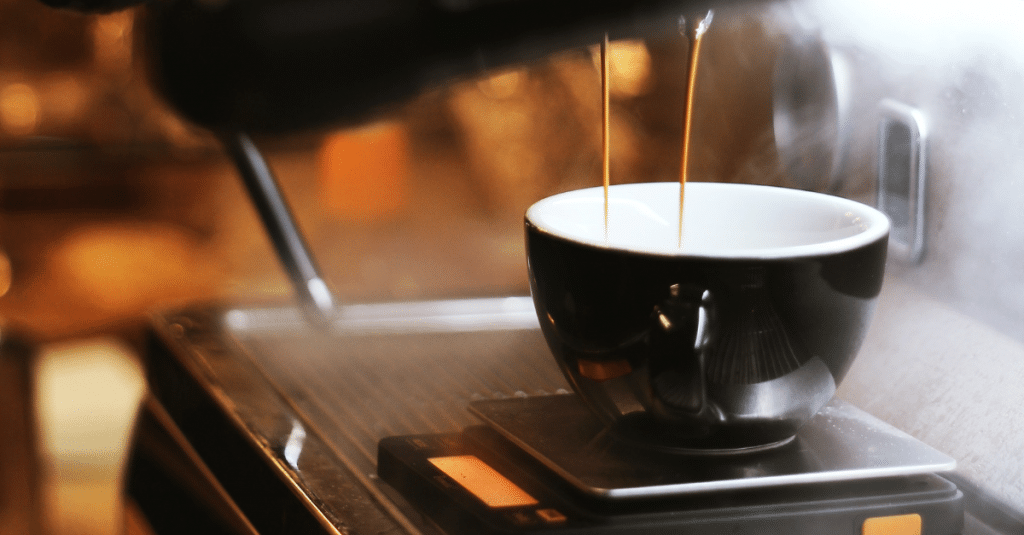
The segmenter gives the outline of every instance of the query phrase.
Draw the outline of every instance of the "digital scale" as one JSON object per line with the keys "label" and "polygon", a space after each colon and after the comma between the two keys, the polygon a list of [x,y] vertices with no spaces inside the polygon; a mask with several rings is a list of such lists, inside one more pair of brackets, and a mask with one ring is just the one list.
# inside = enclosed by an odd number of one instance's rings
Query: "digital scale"
{"label": "digital scale", "polygon": [[551,533],[556,534],[747,534],[954,535],[963,529],[962,492],[936,473],[954,469],[956,461],[845,402],[833,400],[787,444],[762,452],[725,455],[683,455],[647,450],[616,440],[575,394],[474,401],[469,409],[485,423],[456,433],[397,436],[380,440],[378,452],[378,475],[443,532],[450,535]]}

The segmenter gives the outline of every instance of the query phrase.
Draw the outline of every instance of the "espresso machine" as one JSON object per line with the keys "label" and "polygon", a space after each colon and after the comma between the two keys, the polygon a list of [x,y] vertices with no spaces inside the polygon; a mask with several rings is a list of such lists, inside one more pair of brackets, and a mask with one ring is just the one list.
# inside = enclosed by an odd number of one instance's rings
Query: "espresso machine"
{"label": "espresso machine", "polygon": [[[920,16],[920,5],[845,5],[814,1],[740,4],[659,1],[539,4],[506,0],[417,2],[259,2],[181,1],[149,5],[146,38],[154,56],[154,82],[168,101],[188,119],[215,132],[236,164],[298,297],[298,304],[197,304],[153,315],[147,365],[152,393],[141,419],[129,490],[156,526],[201,518],[217,529],[240,533],[844,533],[1013,533],[1024,527],[1017,420],[1024,392],[1014,381],[1024,355],[1018,263],[1024,228],[1013,202],[1017,189],[1015,67],[1020,63],[1008,14],[1021,11],[1011,2],[969,14]],[[771,48],[771,68],[758,81],[771,90],[771,139],[785,170],[782,176],[744,175],[741,179],[829,193],[877,206],[892,220],[887,279],[861,353],[832,400],[789,444],[765,451],[700,456],[638,449],[617,442],[575,395],[545,346],[532,300],[519,296],[355,304],[338,303],[250,134],[266,136],[358,123],[434,86],[612,38],[648,39],[678,34],[680,22],[708,11],[757,19],[768,30],[742,46]]]}

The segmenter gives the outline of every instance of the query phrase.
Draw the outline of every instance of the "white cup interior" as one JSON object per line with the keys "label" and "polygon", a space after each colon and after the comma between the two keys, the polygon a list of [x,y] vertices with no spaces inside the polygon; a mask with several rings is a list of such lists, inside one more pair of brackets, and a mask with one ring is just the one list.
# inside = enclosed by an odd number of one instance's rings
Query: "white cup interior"
{"label": "white cup interior", "polygon": [[680,183],[661,182],[610,186],[607,233],[604,212],[604,193],[601,187],[571,191],[543,199],[527,209],[527,220],[544,232],[578,242],[603,247],[661,255],[727,258],[780,258],[829,254],[848,251],[875,241],[889,232],[889,221],[885,215],[871,207],[844,198],[792,189],[745,184],[691,183],[686,184],[682,244],[679,237]]}

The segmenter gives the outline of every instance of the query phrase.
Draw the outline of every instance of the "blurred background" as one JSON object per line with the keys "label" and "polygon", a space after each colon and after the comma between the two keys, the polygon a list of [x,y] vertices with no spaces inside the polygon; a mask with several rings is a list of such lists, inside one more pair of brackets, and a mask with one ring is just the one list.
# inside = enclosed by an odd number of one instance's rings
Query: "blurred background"
{"label": "blurred background", "polygon": [[[211,135],[180,120],[148,85],[138,9],[92,16],[50,9],[33,0],[0,0],[0,318],[5,326],[0,410],[10,425],[0,453],[0,532],[108,533],[147,532],[146,523],[123,498],[120,483],[137,406],[145,394],[140,343],[149,311],[189,302],[287,300],[291,290],[234,171]],[[456,83],[427,93],[371,123],[344,130],[259,140],[333,289],[342,303],[528,293],[521,228],[523,213],[532,202],[559,191],[601,185],[601,101],[596,49],[581,49],[526,66]],[[784,182],[771,127],[771,73],[776,37],[752,15],[720,13],[707,37],[702,62],[717,68],[703,71],[697,85],[693,179],[777,184]],[[677,35],[642,41],[617,41],[610,47],[612,183],[678,180],[686,48],[685,39]]]}

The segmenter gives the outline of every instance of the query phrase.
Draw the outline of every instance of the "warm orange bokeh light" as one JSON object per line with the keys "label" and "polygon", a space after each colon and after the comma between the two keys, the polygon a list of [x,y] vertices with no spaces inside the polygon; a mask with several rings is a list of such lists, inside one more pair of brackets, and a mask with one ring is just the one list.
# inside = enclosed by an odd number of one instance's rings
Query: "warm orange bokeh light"
{"label": "warm orange bokeh light", "polygon": [[326,137],[318,154],[318,175],[324,204],[328,211],[345,219],[364,221],[379,221],[395,215],[404,207],[407,187],[408,145],[407,134],[403,125],[396,123],[379,123],[364,128],[339,132]]}
{"label": "warm orange bokeh light", "polygon": [[24,136],[34,133],[40,120],[40,107],[38,95],[31,86],[21,83],[14,83],[0,89],[0,123],[5,131],[16,136]]}

